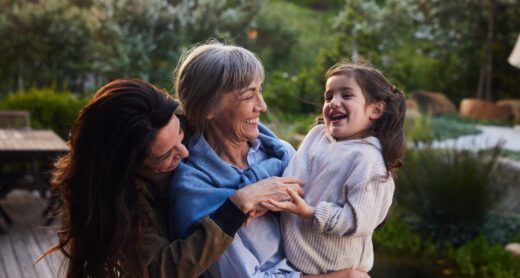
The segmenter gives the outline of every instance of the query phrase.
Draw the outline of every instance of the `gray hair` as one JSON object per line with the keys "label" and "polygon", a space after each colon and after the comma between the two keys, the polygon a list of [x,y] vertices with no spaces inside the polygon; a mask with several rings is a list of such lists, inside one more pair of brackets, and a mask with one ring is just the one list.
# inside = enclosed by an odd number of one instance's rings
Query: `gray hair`
{"label": "gray hair", "polygon": [[226,45],[219,42],[212,41],[195,46],[182,55],[176,68],[174,76],[175,80],[175,90],[180,103],[181,113],[185,115],[192,128],[197,132],[202,132],[206,130],[208,122],[207,117],[210,113],[217,110],[224,95],[224,94],[247,87],[252,82],[258,80],[263,81],[264,77],[264,68],[259,58],[252,52],[242,47],[231,45]]}

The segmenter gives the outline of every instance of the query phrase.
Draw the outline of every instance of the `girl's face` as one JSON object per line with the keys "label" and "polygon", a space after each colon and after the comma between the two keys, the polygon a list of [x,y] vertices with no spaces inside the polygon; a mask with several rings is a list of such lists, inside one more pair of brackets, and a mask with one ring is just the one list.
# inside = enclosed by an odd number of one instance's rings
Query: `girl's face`
{"label": "girl's face", "polygon": [[174,114],[168,124],[158,131],[154,140],[153,140],[148,152],[148,155],[143,164],[142,170],[143,174],[155,174],[163,172],[169,172],[175,169],[178,165],[181,159],[187,157],[189,153],[186,147],[182,143],[182,141],[184,134],[180,126],[179,119]]}
{"label": "girl's face", "polygon": [[324,103],[322,112],[327,133],[337,140],[355,139],[359,139],[364,137],[368,129],[373,125],[374,121],[382,115],[384,111],[384,102],[374,103],[368,104],[362,91],[355,79],[344,75],[336,75],[327,79],[324,96]]}
{"label": "girl's face", "polygon": [[218,129],[228,138],[221,138],[217,140],[227,139],[236,142],[246,142],[258,138],[259,134],[258,126],[260,113],[265,112],[267,108],[262,95],[261,86],[261,81],[259,80],[253,82],[245,88],[230,92],[225,94],[221,101],[221,104],[217,111],[211,113],[208,117],[213,128]]}

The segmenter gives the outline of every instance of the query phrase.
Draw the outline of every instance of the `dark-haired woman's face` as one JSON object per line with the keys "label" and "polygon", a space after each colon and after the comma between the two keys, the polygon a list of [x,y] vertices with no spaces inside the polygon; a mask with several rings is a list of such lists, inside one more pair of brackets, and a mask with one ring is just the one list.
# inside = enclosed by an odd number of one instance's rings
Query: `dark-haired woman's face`
{"label": "dark-haired woman's face", "polygon": [[181,159],[187,157],[189,153],[186,147],[182,143],[184,134],[180,126],[179,120],[174,114],[170,121],[166,126],[159,130],[148,151],[148,155],[143,164],[143,174],[155,174],[165,172],[169,172],[175,169],[178,165]]}

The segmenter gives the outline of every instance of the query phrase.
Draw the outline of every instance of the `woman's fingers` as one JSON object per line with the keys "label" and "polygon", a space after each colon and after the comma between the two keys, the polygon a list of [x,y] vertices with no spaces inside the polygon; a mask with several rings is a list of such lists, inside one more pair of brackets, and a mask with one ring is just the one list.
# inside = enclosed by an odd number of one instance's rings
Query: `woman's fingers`
{"label": "woman's fingers", "polygon": [[292,199],[294,203],[298,204],[304,201],[301,197],[299,193],[291,188],[288,188],[287,191],[288,194]]}
{"label": "woman's fingers", "polygon": [[300,184],[294,183],[291,183],[287,184],[287,189],[290,189],[297,192],[301,197],[302,195],[303,197],[304,193],[303,189]]}
{"label": "woman's fingers", "polygon": [[279,208],[275,205],[271,203],[272,199],[269,199],[269,200],[262,202],[261,203],[262,207],[263,207],[269,210],[270,211],[279,211],[283,210]]}
{"label": "woman's fingers", "polygon": [[280,211],[287,210],[288,204],[292,204],[289,202],[280,202],[270,199],[269,198],[267,206],[271,207],[270,210],[275,211]]}
{"label": "woman's fingers", "polygon": [[279,180],[284,183],[291,183],[301,185],[303,185],[304,182],[300,179],[296,177],[280,177]]}

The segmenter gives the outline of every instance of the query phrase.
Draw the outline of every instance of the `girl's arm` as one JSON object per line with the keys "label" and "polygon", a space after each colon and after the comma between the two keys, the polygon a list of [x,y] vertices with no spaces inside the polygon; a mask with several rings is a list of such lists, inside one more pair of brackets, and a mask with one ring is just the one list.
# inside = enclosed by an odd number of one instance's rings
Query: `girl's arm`
{"label": "girl's arm", "polygon": [[321,201],[315,208],[309,205],[297,194],[288,190],[288,192],[292,198],[292,202],[278,202],[271,200],[265,205],[272,210],[281,210],[293,213],[305,218],[313,219],[313,225],[319,232],[341,236],[348,235],[370,235],[377,226],[382,222],[386,215],[392,201],[394,186],[393,179],[384,177],[384,172],[379,171],[378,168],[370,164],[368,160],[356,161],[357,165],[356,169],[343,185],[345,187],[346,201],[342,207],[335,202]]}

